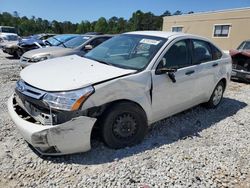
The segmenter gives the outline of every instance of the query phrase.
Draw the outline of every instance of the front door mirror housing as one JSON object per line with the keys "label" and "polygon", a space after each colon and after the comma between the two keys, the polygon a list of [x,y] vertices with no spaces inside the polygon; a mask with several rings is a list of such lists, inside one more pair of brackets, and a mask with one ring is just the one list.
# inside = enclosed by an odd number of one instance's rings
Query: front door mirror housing
{"label": "front door mirror housing", "polygon": [[159,64],[161,68],[157,68],[156,73],[157,74],[167,74],[173,83],[175,83],[176,82],[175,75],[174,73],[177,72],[177,68],[171,67],[167,67],[167,63],[166,58],[162,58],[161,62]]}
{"label": "front door mirror housing", "polygon": [[93,46],[91,45],[86,45],[84,48],[85,51],[89,51],[93,49]]}

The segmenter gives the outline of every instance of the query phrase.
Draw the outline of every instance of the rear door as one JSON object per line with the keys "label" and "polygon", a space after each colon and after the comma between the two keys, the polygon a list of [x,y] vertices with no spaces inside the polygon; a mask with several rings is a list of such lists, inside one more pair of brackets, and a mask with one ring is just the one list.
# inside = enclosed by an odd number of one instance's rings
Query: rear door
{"label": "rear door", "polygon": [[197,81],[196,90],[196,96],[198,101],[203,102],[209,99],[211,92],[214,88],[215,87],[216,77],[219,73],[219,69],[220,65],[219,60],[222,55],[220,51],[210,43],[209,42],[198,39],[193,39],[192,42],[192,64],[197,65],[196,70]]}

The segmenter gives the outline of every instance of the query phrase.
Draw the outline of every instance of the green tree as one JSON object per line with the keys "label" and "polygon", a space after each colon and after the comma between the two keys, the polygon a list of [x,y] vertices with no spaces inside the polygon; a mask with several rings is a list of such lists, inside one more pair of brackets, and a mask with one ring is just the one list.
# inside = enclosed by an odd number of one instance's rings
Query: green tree
{"label": "green tree", "polygon": [[100,17],[102,18],[99,18],[94,27],[94,31],[99,32],[101,32],[106,33],[106,32],[108,29],[108,25],[106,19],[104,17]]}

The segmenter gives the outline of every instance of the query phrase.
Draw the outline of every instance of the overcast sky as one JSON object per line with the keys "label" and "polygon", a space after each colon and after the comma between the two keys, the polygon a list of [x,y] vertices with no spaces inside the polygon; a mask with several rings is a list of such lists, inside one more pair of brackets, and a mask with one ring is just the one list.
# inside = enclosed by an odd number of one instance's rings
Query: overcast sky
{"label": "overcast sky", "polygon": [[87,0],[89,1],[83,0],[0,0],[0,12],[6,11],[11,13],[17,11],[21,16],[25,16],[29,17],[33,16],[38,17],[52,21],[52,20],[65,21],[70,21],[75,23],[84,20],[94,21],[103,16],[108,19],[113,16],[122,17],[128,19],[134,11],[139,10],[146,12],[150,11],[157,15],[160,15],[167,10],[173,13],[177,10],[184,12],[194,11],[195,12],[210,11],[246,7],[250,7],[250,0]]}

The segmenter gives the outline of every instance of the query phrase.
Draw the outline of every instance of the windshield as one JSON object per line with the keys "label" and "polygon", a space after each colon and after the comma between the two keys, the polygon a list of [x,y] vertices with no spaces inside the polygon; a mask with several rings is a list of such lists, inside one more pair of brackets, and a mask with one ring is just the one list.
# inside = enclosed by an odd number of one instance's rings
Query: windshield
{"label": "windshield", "polygon": [[243,41],[237,49],[238,50],[250,50],[250,41],[244,41],[244,43]]}
{"label": "windshield", "polygon": [[48,43],[53,46],[58,46],[69,40],[73,39],[74,38],[78,36],[76,35],[56,35],[58,36],[54,36],[47,39]]}
{"label": "windshield", "polygon": [[112,38],[106,41],[95,48],[85,55],[86,58],[92,59],[100,62],[119,67],[123,68],[128,69],[140,70],[145,68],[149,63],[158,51],[166,41],[166,39],[158,37],[140,35],[124,34]]}
{"label": "windshield", "polygon": [[11,27],[1,27],[1,32],[6,33],[16,33],[16,29]]}
{"label": "windshield", "polygon": [[64,43],[64,46],[67,48],[75,48],[81,45],[91,38],[90,36],[79,36],[77,37],[76,37]]}

